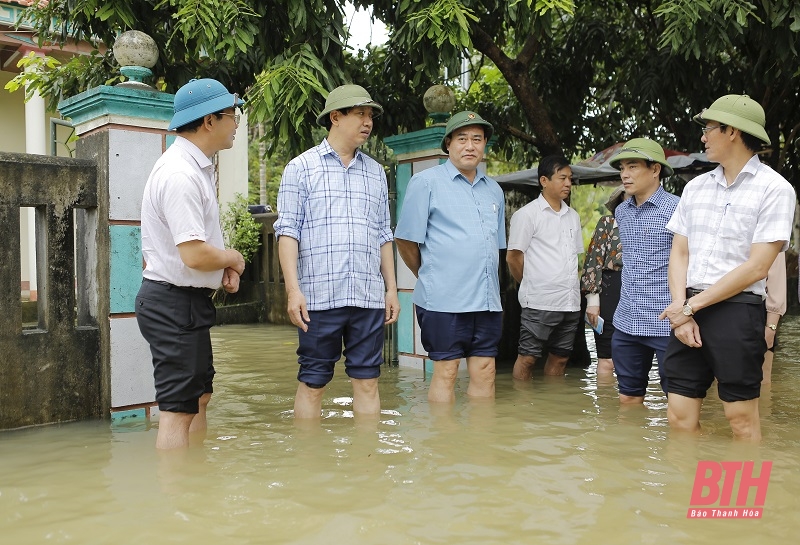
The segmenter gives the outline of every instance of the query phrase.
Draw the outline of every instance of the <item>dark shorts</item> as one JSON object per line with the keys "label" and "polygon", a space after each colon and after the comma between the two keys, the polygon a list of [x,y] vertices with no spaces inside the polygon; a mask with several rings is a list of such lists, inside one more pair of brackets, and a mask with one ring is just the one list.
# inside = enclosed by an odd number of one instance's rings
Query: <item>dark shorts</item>
{"label": "dark shorts", "polygon": [[136,299],[135,310],[138,326],[145,340],[149,343],[153,361],[156,398],[160,411],[194,414],[199,412],[199,398],[205,393],[213,392],[214,369],[210,335],[210,329],[216,322],[216,311],[210,296],[214,290],[195,288],[181,288],[144,279]]}
{"label": "dark shorts", "polygon": [[575,336],[580,320],[580,311],[571,312],[549,311],[534,309],[522,308],[519,346],[518,351],[519,355],[533,356],[537,358],[541,357],[546,349],[551,354],[557,356],[568,357],[572,352],[575,340]]}
{"label": "dark shorts", "polygon": [[297,352],[299,365],[298,380],[312,387],[323,387],[333,379],[335,363],[344,355],[346,375],[355,379],[372,379],[380,376],[383,354],[385,310],[353,307],[343,307],[321,311],[309,311],[310,320],[307,333],[299,329],[299,346]]}
{"label": "dark shorts", "polygon": [[416,312],[421,331],[421,343],[432,361],[447,361],[460,359],[464,357],[496,357],[502,333],[502,312],[492,312],[488,311],[457,313],[430,311],[417,306]]}
{"label": "dark shorts", "polygon": [[765,321],[765,304],[724,301],[698,311],[694,317],[699,327],[702,347],[692,348],[685,345],[672,335],[665,354],[664,371],[667,381],[667,391],[691,398],[704,398],[714,379],[718,381],[719,398],[727,403],[759,398],[762,376],[762,367],[766,346],[764,335]]}
{"label": "dark shorts", "polygon": [[616,373],[620,394],[635,397],[641,397],[645,395],[654,356],[657,358],[660,381],[662,390],[666,392],[666,382],[663,373],[663,365],[665,352],[670,340],[669,336],[633,336],[616,329],[612,342],[614,369]]}
{"label": "dark shorts", "polygon": [[593,330],[594,335],[597,358],[612,358],[612,339],[615,329],[613,325],[613,317],[619,301],[621,288],[621,271],[616,271],[605,269],[602,272],[602,290],[600,294],[600,316],[604,319],[603,333],[599,334]]}

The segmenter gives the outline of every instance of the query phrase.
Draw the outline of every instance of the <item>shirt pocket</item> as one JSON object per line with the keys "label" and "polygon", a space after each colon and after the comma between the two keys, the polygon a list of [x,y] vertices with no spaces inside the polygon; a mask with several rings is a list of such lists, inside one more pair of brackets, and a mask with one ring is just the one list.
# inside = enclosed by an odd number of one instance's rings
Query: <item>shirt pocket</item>
{"label": "shirt pocket", "polygon": [[728,240],[736,240],[739,244],[750,245],[752,238],[752,233],[758,212],[758,208],[741,205],[728,204],[725,208],[719,230],[719,237]]}
{"label": "shirt pocket", "polygon": [[482,202],[479,206],[480,221],[481,221],[483,232],[489,235],[496,235],[498,230],[498,225],[499,205],[495,202],[488,201],[486,202]]}

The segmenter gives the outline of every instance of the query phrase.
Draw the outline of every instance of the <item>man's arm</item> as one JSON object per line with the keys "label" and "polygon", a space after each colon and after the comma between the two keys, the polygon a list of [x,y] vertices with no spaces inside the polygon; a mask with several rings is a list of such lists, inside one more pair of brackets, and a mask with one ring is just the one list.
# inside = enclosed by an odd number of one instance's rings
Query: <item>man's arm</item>
{"label": "man's arm", "polygon": [[296,239],[283,235],[278,238],[279,259],[284,278],[287,297],[287,312],[291,322],[305,332],[308,330],[307,324],[310,320],[308,313],[306,300],[300,289],[297,271],[297,266],[299,251],[299,243]]}
{"label": "man's arm", "polygon": [[188,267],[199,271],[208,272],[225,269],[230,267],[241,276],[246,264],[241,253],[233,249],[220,249],[200,240],[191,240],[177,245],[178,250],[182,261]]}
{"label": "man's arm", "polygon": [[519,283],[521,283],[523,277],[524,261],[524,252],[517,250],[512,250],[508,249],[506,253],[506,260],[512,277]]}
{"label": "man's arm", "polygon": [[659,319],[668,318],[675,334],[676,338],[688,346],[697,348],[702,346],[699,327],[692,317],[685,316],[682,311],[686,295],[686,287],[689,256],[688,239],[685,235],[674,234],[673,238],[668,269],[668,280],[672,303],[660,314]]}
{"label": "man's arm", "polygon": [[395,242],[402,260],[415,276],[418,277],[419,268],[421,267],[421,252],[417,243],[403,239],[395,238]]}
{"label": "man's arm", "polygon": [[752,284],[766,277],[771,266],[783,246],[784,241],[777,241],[769,243],[761,243],[751,244],[749,259],[725,275],[712,286],[690,299],[689,303],[694,311],[707,307],[739,293]]}
{"label": "man's arm", "polygon": [[393,323],[397,321],[400,311],[400,305],[397,290],[395,270],[393,246],[391,242],[386,242],[381,247],[381,265],[380,269],[384,280],[386,292],[385,297],[385,325]]}

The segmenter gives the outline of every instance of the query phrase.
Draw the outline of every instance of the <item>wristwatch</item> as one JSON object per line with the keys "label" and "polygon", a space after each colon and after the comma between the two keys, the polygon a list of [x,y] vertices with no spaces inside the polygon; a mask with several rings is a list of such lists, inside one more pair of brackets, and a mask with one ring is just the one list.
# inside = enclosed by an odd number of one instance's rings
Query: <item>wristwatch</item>
{"label": "wristwatch", "polygon": [[687,299],[684,303],[682,311],[683,315],[688,317],[693,316],[694,313],[692,308]]}
{"label": "wristwatch", "polygon": [[775,331],[776,331],[777,327],[777,324],[767,324],[767,327],[772,330]]}

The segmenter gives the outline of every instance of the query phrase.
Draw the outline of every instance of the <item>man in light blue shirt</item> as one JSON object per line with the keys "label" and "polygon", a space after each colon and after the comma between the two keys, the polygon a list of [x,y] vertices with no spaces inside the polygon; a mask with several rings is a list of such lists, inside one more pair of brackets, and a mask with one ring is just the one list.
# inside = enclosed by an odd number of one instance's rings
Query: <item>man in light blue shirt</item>
{"label": "man in light blue shirt", "polygon": [[459,361],[466,356],[470,380],[467,394],[476,397],[493,397],[495,389],[495,361],[502,330],[502,309],[500,301],[498,269],[500,249],[505,248],[505,204],[502,190],[496,182],[477,170],[494,127],[476,113],[467,111],[455,114],[447,123],[441,149],[450,155],[447,162],[417,174],[410,180],[394,237],[400,255],[413,274],[418,277],[413,296],[422,337],[423,346],[435,365],[429,391],[429,401],[452,403]]}

